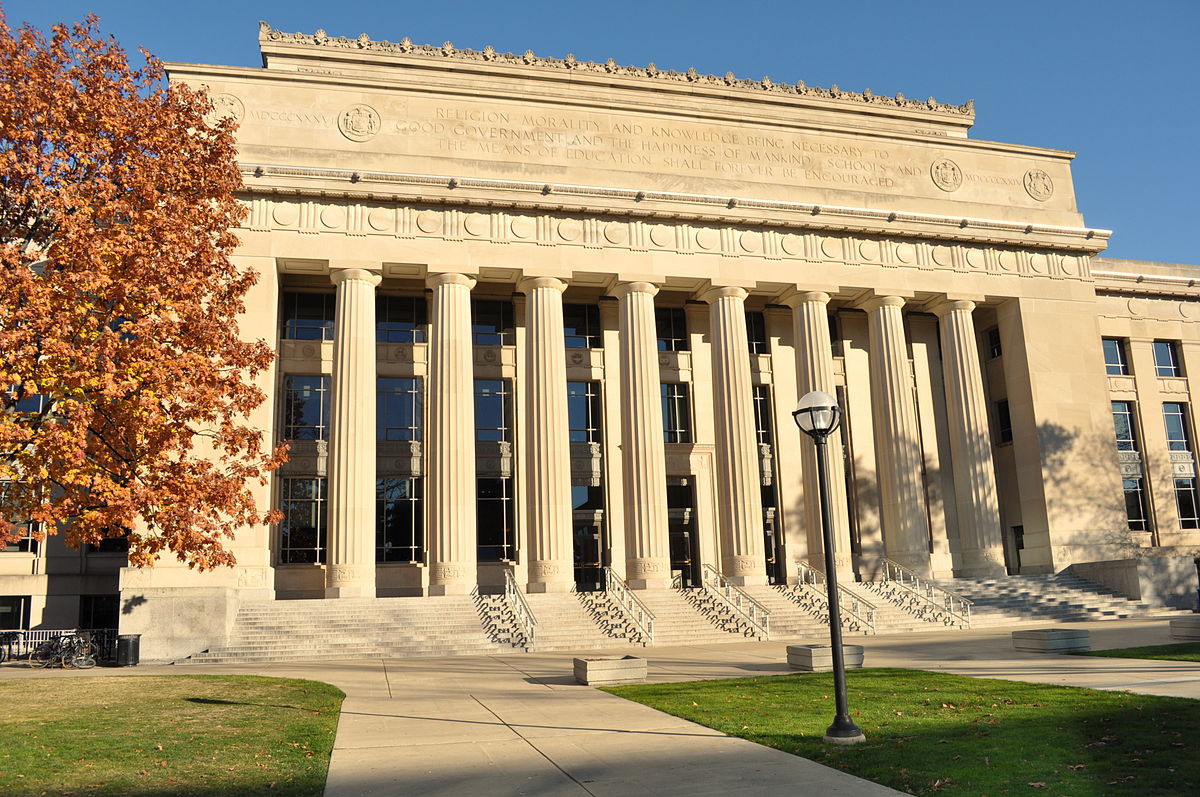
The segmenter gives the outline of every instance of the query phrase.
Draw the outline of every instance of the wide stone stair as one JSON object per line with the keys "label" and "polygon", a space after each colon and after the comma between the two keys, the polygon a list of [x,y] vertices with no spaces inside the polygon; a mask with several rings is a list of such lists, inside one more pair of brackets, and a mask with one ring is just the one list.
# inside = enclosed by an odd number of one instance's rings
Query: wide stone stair
{"label": "wide stone stair", "polygon": [[635,633],[626,623],[625,616],[607,594],[602,592],[525,594],[525,599],[537,622],[531,649],[537,651],[571,650],[637,646],[641,649]]}
{"label": "wide stone stair", "polygon": [[655,616],[654,631],[654,644],[662,646],[735,642],[753,638],[732,627],[728,617],[718,608],[712,606],[699,589],[682,590],[672,589],[638,591],[637,596]]}
{"label": "wide stone stair", "polygon": [[794,587],[758,585],[739,588],[770,612],[770,638],[776,640],[803,639],[813,638],[817,640],[828,639],[828,626],[823,617],[824,612],[813,611],[818,603],[824,608],[824,600],[805,601],[805,606],[797,600],[803,596],[800,592],[793,593]]}
{"label": "wide stone stair", "polygon": [[994,579],[967,579],[938,580],[933,582],[972,601],[971,624],[973,628],[991,627],[1030,621],[1121,619],[1182,614],[1186,612],[1155,607],[1121,596],[1102,586],[1068,573],[1051,575],[1031,576],[1010,576]]}

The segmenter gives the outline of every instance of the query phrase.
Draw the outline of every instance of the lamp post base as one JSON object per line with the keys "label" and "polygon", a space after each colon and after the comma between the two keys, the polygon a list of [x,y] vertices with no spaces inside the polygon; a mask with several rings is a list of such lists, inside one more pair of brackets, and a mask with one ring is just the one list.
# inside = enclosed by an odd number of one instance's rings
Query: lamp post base
{"label": "lamp post base", "polygon": [[823,740],[826,744],[843,745],[853,745],[866,742],[866,738],[861,729],[851,720],[847,717],[837,716],[832,724],[828,727]]}

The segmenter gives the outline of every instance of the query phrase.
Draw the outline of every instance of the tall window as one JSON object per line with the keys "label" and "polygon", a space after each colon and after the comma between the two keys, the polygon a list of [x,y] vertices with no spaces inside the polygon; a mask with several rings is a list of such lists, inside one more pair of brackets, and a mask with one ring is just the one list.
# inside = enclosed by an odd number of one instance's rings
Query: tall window
{"label": "tall window", "polygon": [[[1187,405],[1179,402],[1165,402],[1163,406],[1164,418],[1169,450],[1173,452],[1183,452],[1192,453],[1187,417]],[[1200,501],[1197,494],[1196,477],[1174,478],[1175,493],[1181,528],[1186,529],[1200,528]]]}
{"label": "tall window", "polygon": [[751,354],[769,354],[769,344],[766,329],[764,312],[759,311],[745,313],[749,350]]}
{"label": "tall window", "polygon": [[1009,403],[1006,399],[995,402],[997,419],[997,427],[996,432],[997,444],[1011,443],[1013,439],[1013,433]]}
{"label": "tall window", "polygon": [[377,479],[376,506],[376,562],[418,562],[423,560],[422,479],[406,477],[390,477]]}
{"label": "tall window", "polygon": [[686,312],[681,308],[660,307],[655,309],[657,337],[657,346],[659,351],[686,351],[690,348],[687,330]]}
{"label": "tall window", "polygon": [[773,430],[770,391],[769,385],[754,385],[753,390],[753,402],[757,440],[759,444],[773,444]]}
{"label": "tall window", "polygon": [[511,300],[472,300],[472,322],[473,344],[482,346],[513,345],[515,341],[513,314],[513,306]]}
{"label": "tall window", "polygon": [[475,407],[476,441],[497,442],[511,441],[512,417],[512,404],[509,380],[475,380]]}
{"label": "tall window", "polygon": [[0,596],[0,630],[8,630],[27,629],[29,625],[30,596]]}
{"label": "tall window", "polygon": [[[1122,478],[1127,517],[1128,528],[1133,531],[1149,531],[1148,505],[1144,488],[1144,478],[1140,476],[1127,476]],[[1111,401],[1116,445],[1119,452],[1140,452],[1137,435],[1133,404],[1126,401]]]}
{"label": "tall window", "polygon": [[482,477],[477,479],[477,525],[478,559],[482,561],[505,561],[515,559],[515,529],[511,478]]}
{"label": "tall window", "polygon": [[564,304],[563,308],[564,320],[565,346],[569,349],[584,349],[601,348],[603,344],[601,331],[599,307],[595,305],[573,304]]}
{"label": "tall window", "polygon": [[1177,377],[1183,375],[1178,354],[1177,343],[1173,341],[1155,340],[1153,344],[1153,351],[1156,371],[1156,375],[1162,377]]}
{"label": "tall window", "polygon": [[420,343],[426,340],[427,312],[427,302],[424,296],[409,296],[379,295],[376,299],[376,342],[395,343]]}
{"label": "tall window", "polygon": [[692,428],[688,385],[677,383],[661,383],[661,395],[664,431],[664,442],[669,443],[692,443]]}
{"label": "tall window", "polygon": [[1136,428],[1134,419],[1132,402],[1124,401],[1111,401],[1116,441],[1118,451],[1138,451]]}
{"label": "tall window", "polygon": [[598,382],[567,382],[569,438],[570,442],[578,442],[601,443],[601,408]]}
{"label": "tall window", "polygon": [[285,375],[284,383],[283,438],[291,440],[327,440],[329,424],[329,377],[317,375]]}
{"label": "tall window", "polygon": [[994,359],[1002,356],[1002,347],[1000,333],[998,328],[994,327],[986,331],[988,356],[989,359]]}
{"label": "tall window", "polygon": [[1130,374],[1125,340],[1116,338],[1103,338],[1102,343],[1107,375],[1126,375]]}
{"label": "tall window", "polygon": [[18,539],[7,543],[4,548],[0,549],[0,552],[17,553],[38,553],[38,540],[33,536],[39,529],[39,524],[31,520],[16,522],[14,532],[18,535]]}
{"label": "tall window", "polygon": [[283,292],[282,297],[284,338],[294,340],[333,340],[336,297],[331,293]]}
{"label": "tall window", "polygon": [[418,378],[378,378],[377,383],[377,441],[420,441],[422,437],[422,380]]}
{"label": "tall window", "polygon": [[321,563],[325,561],[327,517],[326,482],[324,478],[309,477],[297,478],[285,477],[280,480],[281,497],[280,508],[284,516],[280,526],[280,564]]}

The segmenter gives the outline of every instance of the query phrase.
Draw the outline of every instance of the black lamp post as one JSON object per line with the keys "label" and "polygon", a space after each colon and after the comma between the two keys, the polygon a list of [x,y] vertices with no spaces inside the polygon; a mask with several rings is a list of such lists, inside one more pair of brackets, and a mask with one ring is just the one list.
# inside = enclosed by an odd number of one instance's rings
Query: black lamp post
{"label": "black lamp post", "polygon": [[832,530],[829,506],[829,489],[826,459],[826,442],[828,435],[838,427],[841,417],[841,410],[833,396],[819,390],[805,395],[799,402],[793,416],[801,431],[812,437],[816,447],[820,507],[822,524],[825,571],[828,595],[830,636],[837,713],[824,738],[827,743],[848,745],[865,742],[865,735],[849,716],[846,690],[844,661]]}

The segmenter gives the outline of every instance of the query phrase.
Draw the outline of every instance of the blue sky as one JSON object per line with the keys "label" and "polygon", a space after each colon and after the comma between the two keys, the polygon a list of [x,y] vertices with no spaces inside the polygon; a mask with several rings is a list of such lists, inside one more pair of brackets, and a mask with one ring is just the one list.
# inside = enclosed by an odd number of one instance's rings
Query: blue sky
{"label": "blue sky", "polygon": [[675,0],[597,2],[408,2],[207,1],[183,3],[137,0],[0,0],[11,24],[26,20],[39,27],[97,12],[104,32],[115,36],[128,50],[142,45],[164,60],[257,66],[257,21],[263,18],[279,29],[378,38],[481,48],[490,43],[499,50],[603,60],[725,74],[838,87],[954,102],[976,100],[976,125],[970,137],[1077,151],[1073,169],[1079,205],[1088,225],[1115,230],[1107,256],[1200,264],[1200,249],[1190,237],[1200,215],[1200,155],[1196,152],[1200,113],[1200,0],[890,0],[835,0],[743,3]]}

